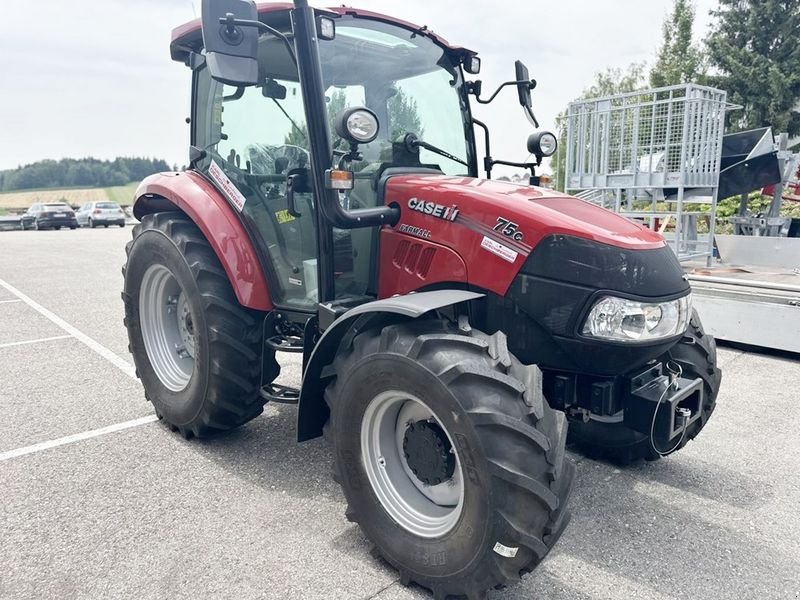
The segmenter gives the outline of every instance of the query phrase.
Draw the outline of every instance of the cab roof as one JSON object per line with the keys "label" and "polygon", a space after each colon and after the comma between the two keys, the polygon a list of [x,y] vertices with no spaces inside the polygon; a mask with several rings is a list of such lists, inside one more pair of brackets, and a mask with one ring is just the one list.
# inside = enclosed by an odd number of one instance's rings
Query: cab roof
{"label": "cab roof", "polygon": [[[474,56],[476,52],[460,46],[453,45],[440,36],[429,30],[424,26],[419,26],[403,20],[372,11],[344,6],[339,6],[325,9],[340,16],[349,15],[372,19],[396,25],[413,31],[417,31],[424,34],[446,50],[461,57]],[[201,19],[196,19],[173,29],[170,47],[172,60],[183,62],[188,60],[190,51],[198,51],[202,46]],[[280,3],[258,3],[257,8],[260,20],[267,21],[274,27],[283,24],[288,27],[289,21],[289,11],[294,7],[293,3],[284,2]]]}

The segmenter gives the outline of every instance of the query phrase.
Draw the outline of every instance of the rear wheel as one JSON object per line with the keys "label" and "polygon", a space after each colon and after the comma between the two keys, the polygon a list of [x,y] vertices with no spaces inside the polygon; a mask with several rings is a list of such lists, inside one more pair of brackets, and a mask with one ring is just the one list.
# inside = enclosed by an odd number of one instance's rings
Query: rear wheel
{"label": "rear wheel", "polygon": [[399,571],[402,584],[414,582],[432,590],[435,598],[454,596],[484,598],[485,589],[514,582],[541,562],[558,539],[570,518],[566,505],[575,473],[574,465],[565,458],[566,424],[563,414],[553,411],[542,398],[539,368],[521,365],[508,351],[503,333],[486,336],[463,323],[459,329],[443,321],[416,321],[368,329],[354,338],[349,348],[342,349],[333,366],[335,378],[324,394],[332,414],[324,431],[334,447],[335,478],[342,485],[348,504],[347,517],[358,524],[376,547],[376,552]]}
{"label": "rear wheel", "polygon": [[258,392],[261,363],[260,343],[263,314],[240,306],[219,260],[198,228],[181,213],[159,213],[145,216],[133,230],[133,240],[125,247],[128,259],[123,271],[125,279],[123,296],[130,349],[147,398],[153,403],[157,413],[171,428],[179,430],[185,437],[200,436],[241,425],[263,412],[263,401]]}
{"label": "rear wheel", "polygon": [[93,220],[90,218],[89,217],[87,222],[90,229],[91,228],[95,228],[95,224]]}
{"label": "rear wheel", "polygon": [[[662,360],[671,359],[680,365],[683,376],[690,379],[701,378],[704,383],[704,406],[700,417],[688,430],[683,440],[675,450],[682,448],[690,440],[698,435],[714,411],[721,380],[721,371],[716,365],[716,344],[713,337],[705,333],[696,310],[690,321],[689,327],[683,339],[669,350]],[[585,422],[576,420],[570,422],[569,439],[578,449],[589,457],[609,459],[622,464],[626,464],[637,459],[656,460],[661,457],[652,446],[649,436],[626,427],[620,423],[602,423],[594,421]]]}

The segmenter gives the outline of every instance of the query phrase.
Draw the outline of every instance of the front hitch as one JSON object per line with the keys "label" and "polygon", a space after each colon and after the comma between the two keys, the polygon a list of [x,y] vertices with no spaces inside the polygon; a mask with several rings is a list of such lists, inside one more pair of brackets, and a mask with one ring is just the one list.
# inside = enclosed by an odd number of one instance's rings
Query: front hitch
{"label": "front hitch", "polygon": [[701,417],[704,399],[703,379],[699,378],[691,379],[682,377],[680,373],[664,373],[664,364],[659,364],[651,367],[630,379],[630,392],[624,399],[624,422],[625,426],[649,436],[658,450],[665,451],[664,446],[676,438],[685,434],[686,430]]}

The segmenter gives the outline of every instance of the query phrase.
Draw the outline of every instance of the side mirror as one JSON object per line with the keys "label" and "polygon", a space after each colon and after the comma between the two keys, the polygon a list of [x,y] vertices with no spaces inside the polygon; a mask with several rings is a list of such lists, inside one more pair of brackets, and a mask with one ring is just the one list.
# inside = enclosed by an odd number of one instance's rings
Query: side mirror
{"label": "side mirror", "polygon": [[255,3],[250,0],[202,0],[202,32],[207,64],[212,78],[223,83],[236,86],[255,85],[258,80],[258,64],[257,60],[259,31],[257,27],[248,25],[246,21],[257,21],[258,15]]}
{"label": "side mirror", "polygon": [[531,108],[532,104],[531,93],[531,89],[536,84],[531,82],[528,69],[521,61],[517,60],[515,63],[516,78],[518,94],[520,105],[526,108]]}

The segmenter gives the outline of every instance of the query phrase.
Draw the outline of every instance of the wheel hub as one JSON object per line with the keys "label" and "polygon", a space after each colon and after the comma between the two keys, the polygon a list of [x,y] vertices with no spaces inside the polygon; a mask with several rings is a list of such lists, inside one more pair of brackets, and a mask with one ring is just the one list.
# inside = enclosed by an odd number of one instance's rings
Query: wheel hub
{"label": "wheel hub", "polygon": [[191,378],[194,368],[195,340],[195,328],[188,301],[176,278],[163,264],[153,264],[145,272],[142,279],[139,295],[139,312],[142,336],[147,355],[154,372],[165,387],[174,392],[178,392],[186,388]]}
{"label": "wheel hub", "polygon": [[451,435],[430,407],[417,397],[399,390],[387,390],[377,395],[368,405],[362,418],[361,431],[362,459],[371,487],[383,507],[401,527],[420,537],[432,538],[444,535],[457,524],[464,506],[464,479],[457,450],[453,447]]}
{"label": "wheel hub", "polygon": [[410,470],[423,483],[427,485],[437,485],[450,479],[453,475],[455,468],[455,456],[447,436],[437,423],[424,420],[409,423],[406,429],[403,441],[403,452]]}

